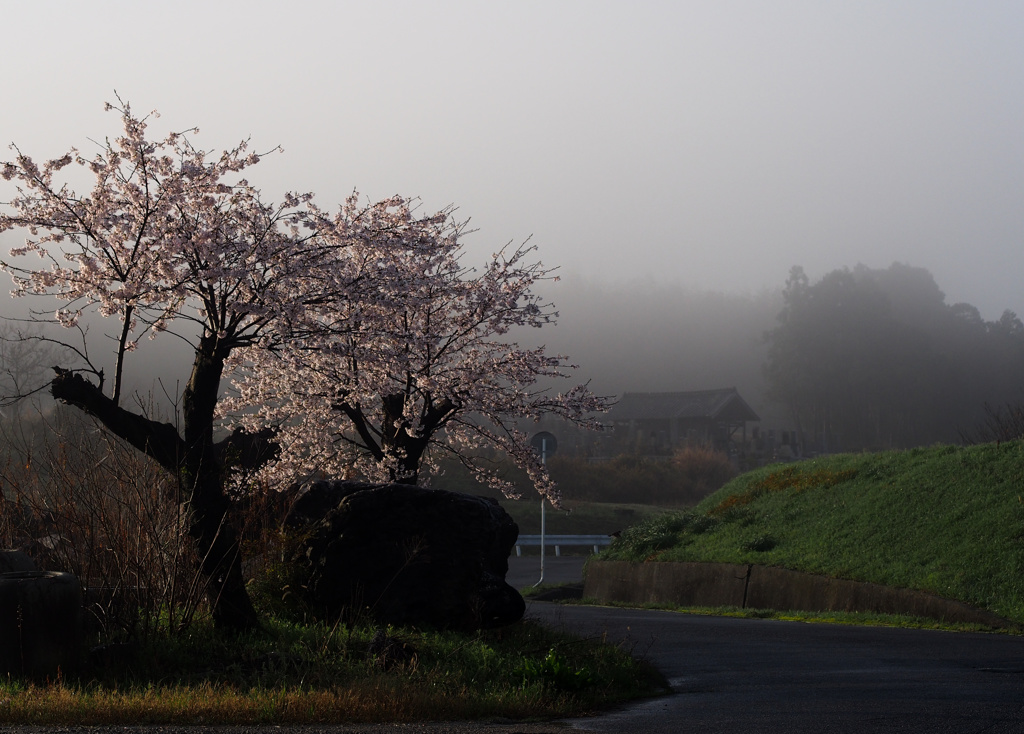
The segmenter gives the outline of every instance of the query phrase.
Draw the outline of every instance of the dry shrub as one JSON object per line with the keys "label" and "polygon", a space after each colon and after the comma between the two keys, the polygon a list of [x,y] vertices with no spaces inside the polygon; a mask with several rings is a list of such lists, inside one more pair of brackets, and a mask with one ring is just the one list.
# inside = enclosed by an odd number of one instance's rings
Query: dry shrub
{"label": "dry shrub", "polygon": [[268,593],[267,581],[272,587],[275,579],[279,579],[288,572],[289,564],[286,559],[294,552],[294,538],[285,532],[284,522],[299,495],[297,491],[276,491],[266,486],[251,486],[242,494],[233,495],[230,520],[237,532],[240,542],[243,561],[243,573],[249,581],[249,590],[255,596]]}
{"label": "dry shrub", "polygon": [[717,490],[737,474],[726,454],[706,445],[686,446],[675,451],[670,461],[692,493],[703,497]]}
{"label": "dry shrub", "polygon": [[959,431],[962,443],[969,445],[1016,440],[1024,438],[1024,403],[1016,402],[1001,406],[984,405],[985,418],[972,429]]}
{"label": "dry shrub", "polygon": [[672,458],[625,454],[604,461],[594,462],[584,457],[556,456],[549,459],[548,466],[565,499],[571,500],[655,505],[671,507],[686,507],[695,505],[706,496],[720,487],[735,474],[726,455],[706,448],[682,448]]}
{"label": "dry shrub", "polygon": [[43,570],[74,572],[86,589],[87,623],[105,639],[147,638],[159,629],[180,630],[187,626],[199,608],[204,589],[196,572],[197,565],[174,478],[147,457],[84,418],[61,408],[49,415],[36,414],[3,427],[0,444],[5,458],[0,469],[4,497],[3,519],[0,523],[0,544],[26,551]]}

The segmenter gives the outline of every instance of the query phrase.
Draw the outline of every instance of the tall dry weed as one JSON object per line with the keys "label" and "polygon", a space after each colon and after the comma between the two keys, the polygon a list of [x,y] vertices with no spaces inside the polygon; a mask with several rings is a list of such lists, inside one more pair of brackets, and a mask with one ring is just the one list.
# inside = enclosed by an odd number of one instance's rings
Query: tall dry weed
{"label": "tall dry weed", "polygon": [[0,428],[0,479],[3,489],[3,510],[0,525],[0,544],[26,551],[42,569],[73,572],[86,588],[87,622],[104,637],[112,639],[148,637],[160,629],[180,630],[188,625],[200,607],[203,591],[174,478],[145,456],[103,430],[89,420],[60,408],[48,414],[23,415]]}
{"label": "tall dry weed", "polygon": [[671,463],[694,495],[705,496],[718,489],[735,476],[736,472],[727,454],[707,445],[687,445],[676,450],[673,454]]}
{"label": "tall dry weed", "polygon": [[690,507],[720,487],[735,474],[727,455],[709,448],[697,446],[679,449],[671,458],[629,454],[623,454],[604,461],[593,462],[584,457],[554,456],[547,464],[565,499],[586,501],[643,504],[671,507]]}

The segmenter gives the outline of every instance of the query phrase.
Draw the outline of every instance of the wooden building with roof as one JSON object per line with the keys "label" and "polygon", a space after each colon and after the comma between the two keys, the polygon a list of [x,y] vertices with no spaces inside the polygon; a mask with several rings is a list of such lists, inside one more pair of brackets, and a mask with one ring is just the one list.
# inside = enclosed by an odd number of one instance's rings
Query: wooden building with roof
{"label": "wooden building with roof", "polygon": [[631,449],[644,453],[659,453],[670,452],[678,446],[706,444],[727,452],[732,448],[745,446],[747,436],[747,423],[760,421],[759,417],[734,388],[683,392],[625,393],[610,410],[607,417],[613,428],[617,442],[627,443]]}

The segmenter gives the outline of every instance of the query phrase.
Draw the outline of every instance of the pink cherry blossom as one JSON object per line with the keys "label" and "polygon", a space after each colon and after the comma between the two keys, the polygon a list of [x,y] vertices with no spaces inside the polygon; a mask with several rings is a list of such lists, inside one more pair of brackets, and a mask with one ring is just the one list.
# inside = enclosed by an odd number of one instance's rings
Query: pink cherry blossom
{"label": "pink cherry blossom", "polygon": [[[270,204],[241,174],[262,159],[245,141],[217,155],[193,146],[194,128],[150,141],[147,121],[121,101],[106,108],[120,114],[123,132],[88,159],[75,150],[39,165],[14,146],[14,161],[0,162],[3,180],[14,182],[15,192],[0,217],[0,232],[19,228],[29,235],[0,265],[13,278],[16,296],[43,296],[58,301],[54,322],[71,329],[88,310],[108,319],[111,329],[93,348],[113,346],[114,369],[109,383],[86,349],[75,350],[82,363],[56,369],[51,394],[91,414],[181,479],[181,499],[191,517],[189,532],[198,543],[216,622],[229,627],[251,627],[256,617],[242,583],[237,540],[225,521],[228,476],[252,478],[258,468],[264,486],[281,488],[313,476],[350,476],[416,482],[422,469],[449,455],[463,460],[485,483],[515,493],[474,459],[484,450],[503,451],[526,470],[537,491],[557,503],[557,491],[518,424],[550,414],[590,428],[608,403],[581,384],[559,394],[551,387],[575,370],[566,357],[516,343],[512,334],[552,323],[558,314],[532,290],[553,272],[534,259],[534,246],[504,247],[477,270],[465,264],[461,240],[466,230],[449,209],[421,216],[416,200],[397,196],[366,204],[355,191],[334,213],[318,207],[309,193],[285,193],[281,204]],[[143,334],[152,339],[171,334],[187,341],[195,351],[192,369],[181,397],[179,424],[161,423],[121,405],[127,357],[144,349]],[[268,427],[275,428],[279,451],[249,467],[228,466],[232,451]],[[56,177],[74,164],[93,176],[93,189],[80,195]],[[215,442],[215,429],[233,424],[241,428],[227,441]],[[225,398],[225,377],[233,387]]]}

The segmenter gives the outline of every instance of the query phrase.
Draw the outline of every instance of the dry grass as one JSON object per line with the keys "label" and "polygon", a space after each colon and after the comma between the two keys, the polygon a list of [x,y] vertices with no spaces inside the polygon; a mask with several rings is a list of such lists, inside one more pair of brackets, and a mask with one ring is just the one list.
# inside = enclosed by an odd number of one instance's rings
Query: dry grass
{"label": "dry grass", "polygon": [[0,474],[5,520],[0,521],[0,547],[21,548],[34,558],[41,569],[74,573],[86,587],[97,590],[99,602],[90,606],[88,626],[105,639],[150,638],[162,626],[185,629],[201,607],[204,588],[199,577],[175,481],[154,462],[75,413],[59,409],[50,415],[39,415],[2,428],[0,442],[3,452]]}
{"label": "dry grass", "polygon": [[484,717],[531,718],[563,715],[586,710],[566,694],[549,695],[540,684],[531,690],[498,692],[491,695],[472,695],[468,690],[438,691],[431,684],[385,677],[347,683],[329,690],[305,690],[289,688],[241,690],[207,683],[194,687],[154,687],[137,690],[83,689],[63,684],[27,687],[0,700],[0,721],[10,724],[50,726],[89,726],[139,724],[220,725],[293,724],[317,724],[478,719]]}

